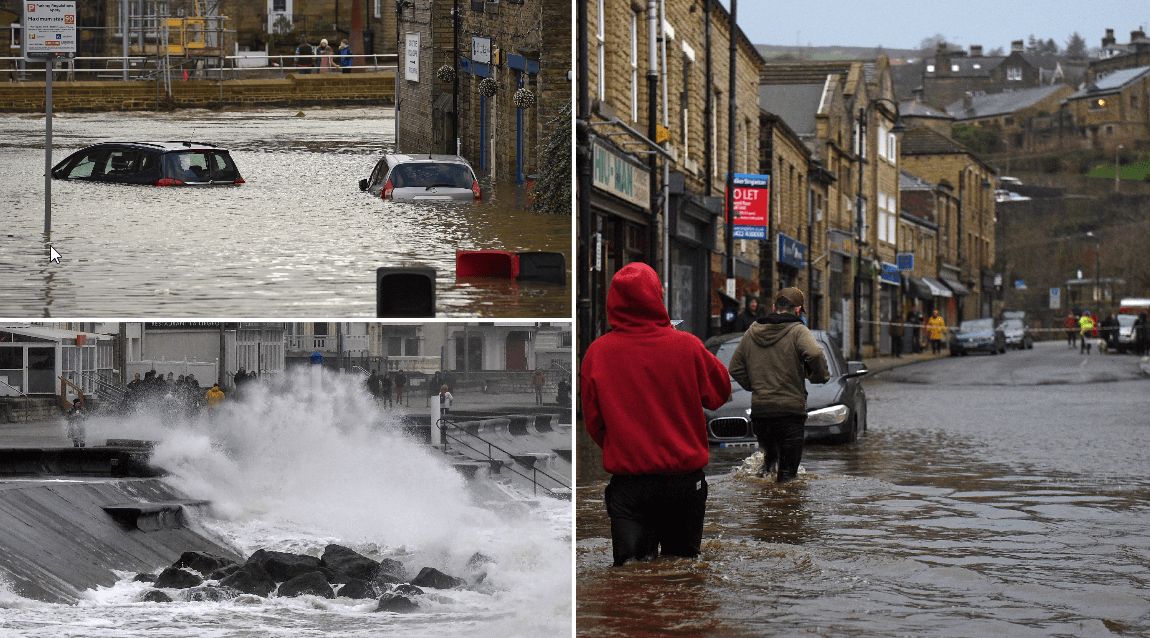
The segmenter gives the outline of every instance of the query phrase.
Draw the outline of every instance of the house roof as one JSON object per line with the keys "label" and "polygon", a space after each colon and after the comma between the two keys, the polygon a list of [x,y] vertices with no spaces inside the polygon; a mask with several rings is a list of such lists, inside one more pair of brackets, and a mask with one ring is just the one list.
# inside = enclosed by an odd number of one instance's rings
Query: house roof
{"label": "house roof", "polygon": [[918,101],[899,102],[899,116],[904,117],[927,118],[952,120],[954,118],[947,113],[940,111]]}
{"label": "house roof", "polygon": [[1012,113],[1016,111],[1033,105],[1062,89],[1066,85],[1054,85],[990,94],[972,96],[970,108],[964,107],[964,99],[957,100],[946,107],[946,112],[956,120],[966,120]]}
{"label": "house roof", "polygon": [[822,97],[825,81],[825,76],[822,81],[816,84],[759,85],[759,102],[760,108],[778,116],[800,137],[816,135],[816,117]]}
{"label": "house roof", "polygon": [[901,148],[901,154],[905,156],[922,155],[932,155],[965,154],[977,158],[971,150],[959,143],[929,128],[922,127],[907,131],[902,135]]}
{"label": "house roof", "polygon": [[1133,82],[1150,73],[1150,66],[1145,66],[1116,71],[1111,73],[1080,90],[1067,98],[1069,100],[1095,95],[1119,92]]}
{"label": "house roof", "polygon": [[[990,71],[998,67],[1005,60],[1007,56],[981,56],[971,57],[960,55],[951,55],[950,62],[952,69],[948,77],[985,77],[989,75]],[[931,58],[928,63],[935,66],[937,70],[924,72],[925,77],[938,77],[937,58]],[[953,68],[957,66],[957,71]]]}
{"label": "house roof", "polygon": [[836,74],[846,78],[854,62],[850,61],[793,62],[782,63],[767,62],[760,72],[760,83],[771,85],[798,84],[817,84],[822,85],[828,75]]}
{"label": "house roof", "polygon": [[900,190],[932,190],[936,188],[935,184],[901,169],[900,168],[899,181],[899,186]]}

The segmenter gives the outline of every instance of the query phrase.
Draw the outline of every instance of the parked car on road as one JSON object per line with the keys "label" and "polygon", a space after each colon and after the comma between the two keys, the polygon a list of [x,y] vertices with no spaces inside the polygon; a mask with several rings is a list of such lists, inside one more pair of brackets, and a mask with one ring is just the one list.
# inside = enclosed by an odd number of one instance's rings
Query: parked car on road
{"label": "parked car on road", "polygon": [[[1007,346],[1018,350],[1033,349],[1033,335],[1030,329],[1025,323],[1024,319],[1020,317],[1007,317],[997,328],[1003,332],[1005,340]],[[1004,317],[1008,314],[1004,312]]]}
{"label": "parked car on road", "polygon": [[210,144],[186,141],[163,142],[113,142],[96,144],[77,151],[56,165],[52,170],[52,178],[127,184],[148,184],[161,186],[208,185],[232,185],[245,183],[228,151]]}
{"label": "parked car on road", "polygon": [[1130,314],[1120,314],[1116,316],[1119,323],[1117,336],[1115,342],[1115,348],[1118,353],[1124,353],[1129,350],[1137,350],[1137,336],[1134,325],[1138,318],[1137,316]]}
{"label": "parked car on road", "polygon": [[[834,338],[824,331],[816,330],[811,332],[826,356],[831,379],[825,384],[806,383],[807,401],[806,441],[827,440],[831,442],[851,443],[867,429],[867,401],[860,379],[869,372],[862,362],[846,362],[842,356],[840,347]],[[744,445],[757,443],[750,421],[752,393],[744,390],[732,380],[732,395],[730,400],[716,411],[706,411],[708,441],[718,445]],[[727,367],[744,333],[733,333],[709,339],[706,345]]]}
{"label": "parked car on road", "polygon": [[993,318],[984,318],[962,321],[958,330],[952,337],[950,341],[950,352],[951,356],[965,355],[970,352],[983,351],[993,354],[1004,353],[1006,349],[1006,341],[1005,336],[1001,328],[995,328]]}
{"label": "parked car on road", "polygon": [[480,186],[468,161],[461,157],[453,155],[422,155],[386,154],[376,165],[368,179],[360,179],[359,186],[361,191],[366,191],[385,200],[402,201],[441,200],[466,201],[482,201],[482,194]]}

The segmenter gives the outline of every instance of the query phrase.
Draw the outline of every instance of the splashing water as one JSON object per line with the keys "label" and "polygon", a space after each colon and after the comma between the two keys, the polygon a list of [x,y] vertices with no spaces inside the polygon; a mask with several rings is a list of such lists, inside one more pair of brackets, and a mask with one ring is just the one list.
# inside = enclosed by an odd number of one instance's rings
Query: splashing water
{"label": "splashing water", "polygon": [[[571,505],[546,498],[528,508],[488,509],[472,501],[466,483],[437,450],[404,436],[397,415],[382,412],[364,391],[360,379],[306,367],[246,385],[244,400],[226,399],[220,407],[194,416],[173,415],[151,405],[126,416],[91,416],[87,422],[88,445],[98,445],[110,438],[155,440],[153,463],[170,472],[166,480],[193,498],[210,500],[213,517],[199,523],[247,555],[260,548],[320,555],[328,543],[344,544],[374,559],[389,557],[402,561],[412,575],[426,565],[471,580],[481,572],[486,575],[477,591],[445,591],[446,600],[431,604],[434,633],[444,635],[557,635],[571,632]],[[377,635],[387,614],[373,614],[374,603],[293,599],[241,599],[222,603],[177,603],[196,608],[205,625],[192,622],[184,635],[216,635],[219,624],[243,632],[265,626],[267,613],[293,613],[301,624],[292,627],[329,631],[344,624],[350,614],[366,624],[340,630],[340,635]],[[41,626],[45,615],[53,616],[52,625],[91,629],[94,617],[115,621],[108,633],[150,626],[157,611],[151,603],[138,603],[143,587],[126,574],[115,587],[93,592],[78,606],[36,604],[24,610],[24,630]],[[386,621],[389,632],[398,624],[426,630],[427,614],[421,617],[392,617]],[[492,560],[478,569],[466,564],[477,551]]]}

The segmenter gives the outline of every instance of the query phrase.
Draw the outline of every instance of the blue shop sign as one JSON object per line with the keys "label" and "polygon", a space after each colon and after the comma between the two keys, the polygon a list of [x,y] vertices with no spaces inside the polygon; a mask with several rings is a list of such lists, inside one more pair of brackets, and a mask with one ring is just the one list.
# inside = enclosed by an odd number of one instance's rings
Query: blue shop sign
{"label": "blue shop sign", "polygon": [[806,246],[802,243],[782,233],[777,233],[778,255],[778,262],[795,268],[802,269],[806,267]]}
{"label": "blue shop sign", "polygon": [[882,262],[880,274],[880,279],[884,282],[895,284],[900,284],[899,266],[888,262]]}
{"label": "blue shop sign", "polygon": [[901,253],[896,255],[896,260],[899,271],[910,271],[914,269],[914,253]]}

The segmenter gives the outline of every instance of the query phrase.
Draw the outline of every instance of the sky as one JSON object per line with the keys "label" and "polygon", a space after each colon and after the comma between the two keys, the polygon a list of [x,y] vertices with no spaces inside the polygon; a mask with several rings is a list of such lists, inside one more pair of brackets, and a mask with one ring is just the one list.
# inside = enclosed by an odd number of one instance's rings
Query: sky
{"label": "sky", "polygon": [[[744,32],[755,44],[876,47],[916,49],[924,39],[941,33],[948,42],[968,48],[971,44],[983,45],[985,52],[998,46],[1009,52],[1011,40],[1027,40],[1031,34],[1043,40],[1053,39],[1062,50],[1072,33],[1078,32],[1090,47],[1099,47],[1106,28],[1114,28],[1117,43],[1128,43],[1130,32],[1142,27],[1150,34],[1150,3],[1127,0],[964,0],[944,2],[930,0],[920,3],[894,3],[857,0],[738,0],[736,19]],[[729,11],[731,0],[720,0]]]}

